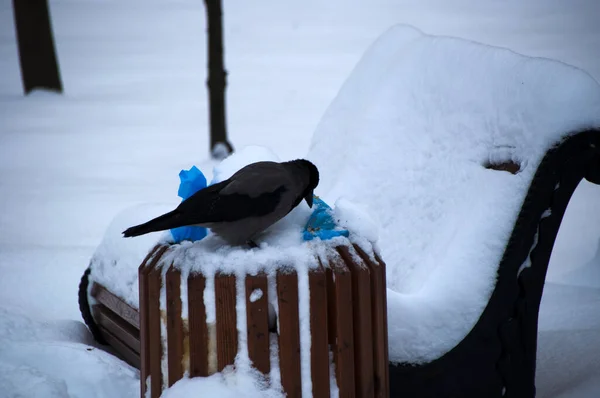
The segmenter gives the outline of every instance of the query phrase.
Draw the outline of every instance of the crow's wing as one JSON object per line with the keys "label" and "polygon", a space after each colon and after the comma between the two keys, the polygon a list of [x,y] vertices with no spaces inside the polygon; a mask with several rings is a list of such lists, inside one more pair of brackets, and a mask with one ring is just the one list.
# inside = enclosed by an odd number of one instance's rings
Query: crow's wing
{"label": "crow's wing", "polygon": [[260,217],[273,212],[281,201],[282,195],[288,190],[283,183],[277,187],[270,188],[262,193],[255,191],[250,196],[247,184],[252,183],[256,185],[261,185],[261,178],[257,177],[248,179],[244,178],[242,184],[235,184],[241,188],[240,192],[229,187],[236,182],[233,178],[213,185],[199,191],[180,204],[177,210],[186,221],[187,225],[221,222],[230,222],[252,217]]}
{"label": "crow's wing", "polygon": [[251,164],[241,169],[230,178],[230,183],[222,189],[221,194],[224,195],[237,194],[246,195],[252,198],[256,198],[265,194],[275,192],[283,186],[288,190],[293,188],[294,184],[289,170],[283,164],[274,162],[264,161]]}

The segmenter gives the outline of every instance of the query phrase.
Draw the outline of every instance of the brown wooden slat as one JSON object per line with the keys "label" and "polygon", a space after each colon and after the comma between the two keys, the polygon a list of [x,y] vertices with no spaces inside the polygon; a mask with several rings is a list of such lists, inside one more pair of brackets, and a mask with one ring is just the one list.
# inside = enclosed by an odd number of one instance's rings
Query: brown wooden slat
{"label": "brown wooden slat", "polygon": [[148,286],[148,274],[154,267],[164,253],[168,248],[168,246],[156,245],[150,253],[146,257],[138,270],[139,296],[139,304],[140,314],[139,318],[140,332],[140,369],[141,397],[146,398],[146,381],[150,373],[150,350],[149,327],[149,316],[148,307],[149,303]]}
{"label": "brown wooden slat", "polygon": [[283,273],[286,271],[279,271],[277,274],[277,288],[279,312],[279,352],[281,379],[282,387],[288,398],[292,398],[301,397],[302,393],[301,387],[300,348],[300,344],[298,296],[298,278],[295,272]]}
{"label": "brown wooden slat", "polygon": [[[335,287],[333,277],[333,273],[330,267],[325,268],[327,287],[327,314],[328,320],[328,343],[333,347],[336,342],[336,332],[337,334],[336,323],[332,320],[336,320],[336,312]],[[336,361],[335,356],[337,355],[334,351],[334,362]],[[320,263],[322,267],[322,263],[320,262]]]}
{"label": "brown wooden slat", "polygon": [[148,305],[147,303],[148,323],[148,342],[149,364],[149,374],[151,378],[151,385],[150,398],[157,398],[161,395],[162,389],[162,379],[161,362],[162,354],[160,303],[161,277],[161,270],[153,267],[147,275]]}
{"label": "brown wooden slat", "polygon": [[97,304],[92,307],[93,317],[97,324],[108,330],[131,349],[139,355],[140,353],[140,346],[139,331],[110,310],[101,304]]}
{"label": "brown wooden slat", "polygon": [[389,397],[389,380],[387,374],[389,370],[388,357],[387,334],[387,307],[385,303],[386,294],[385,279],[385,268],[379,263],[372,261],[369,257],[359,246],[355,245],[354,247],[356,251],[371,270],[371,289],[373,293],[371,302],[372,308],[374,366],[375,382],[375,396],[379,398],[385,398]]}
{"label": "brown wooden slat", "polygon": [[237,353],[236,294],[236,279],[234,275],[216,274],[215,280],[216,318],[217,344],[217,363],[218,371],[222,371],[226,366],[233,364]]}
{"label": "brown wooden slat", "polygon": [[148,337],[149,333],[148,312],[148,284],[147,277],[148,273],[151,268],[143,265],[138,268],[139,298],[140,322],[140,370],[141,398],[146,397],[146,381],[150,373],[149,346],[149,341]]}
{"label": "brown wooden slat", "polygon": [[371,302],[372,298],[371,293],[371,278],[369,269],[359,256],[352,256],[347,246],[339,246],[337,249],[350,270],[352,275],[353,305],[354,342],[356,389],[356,396],[362,398],[370,398],[375,396],[375,386],[373,356],[372,311]]}
{"label": "brown wooden slat", "polygon": [[[128,304],[123,300],[111,292],[105,287],[98,283],[94,283],[91,290],[91,296],[108,308],[120,317],[139,330],[140,326],[139,311]],[[162,245],[157,245],[146,255],[140,267],[145,267],[149,261],[152,262],[158,259],[168,248],[168,246]],[[160,253],[158,257],[153,256],[160,250]]]}
{"label": "brown wooden slat", "polygon": [[139,330],[140,326],[139,315],[138,311],[134,308],[108,290],[103,286],[97,283],[94,283],[91,290],[91,296],[129,323],[134,327]]}
{"label": "brown wooden slat", "polygon": [[99,325],[98,327],[106,341],[124,360],[132,366],[139,369],[140,365],[140,356],[129,347],[111,333],[110,331]]}
{"label": "brown wooden slat", "polygon": [[[260,274],[256,276],[248,275],[245,280],[246,300],[247,326],[248,353],[254,367],[267,376],[270,371],[270,356],[269,333],[268,302],[268,283],[266,274]],[[258,289],[262,290],[262,297],[252,303],[250,299],[252,293]]]}
{"label": "brown wooden slat", "polygon": [[206,283],[205,277],[200,274],[195,275],[190,275],[188,279],[188,310],[190,362],[190,377],[208,376],[208,333],[206,321],[206,311],[204,301],[204,291]]}
{"label": "brown wooden slat", "polygon": [[318,269],[312,270],[309,274],[310,306],[311,353],[311,366],[312,388],[313,397],[322,397],[326,398],[330,396],[329,350],[328,345],[327,310],[327,281],[326,274],[323,268],[319,267]]}
{"label": "brown wooden slat", "polygon": [[[383,303],[382,302],[383,324],[383,329],[386,331],[383,333],[384,341],[384,350],[385,363],[389,365],[389,354],[388,331],[387,292],[386,269],[386,265],[384,261],[375,253],[376,262],[380,267],[380,277],[382,289],[384,293],[381,296]],[[390,388],[389,384],[390,380],[389,375],[389,366],[385,366],[385,382],[382,384],[385,389],[385,397],[390,397]]]}
{"label": "brown wooden slat", "polygon": [[330,319],[329,326],[333,323],[336,331],[336,341],[334,345],[334,354],[336,373],[336,378],[340,397],[355,397],[354,350],[353,317],[353,307],[352,284],[351,274],[348,268],[339,256],[332,256],[329,260],[330,265],[333,275],[333,287],[334,293],[333,297],[335,309],[334,317]]}
{"label": "brown wooden slat", "polygon": [[166,274],[166,308],[167,320],[168,374],[168,384],[171,386],[183,377],[183,342],[184,338],[183,331],[182,308],[181,295],[181,272],[171,265]]}
{"label": "brown wooden slat", "polygon": [[[167,245],[161,244],[157,244],[150,250],[142,262],[140,266],[140,267],[144,267],[149,265],[152,264],[156,264],[159,259],[159,257],[167,250],[169,246]],[[156,256],[155,256],[160,249],[161,251],[160,256]]]}

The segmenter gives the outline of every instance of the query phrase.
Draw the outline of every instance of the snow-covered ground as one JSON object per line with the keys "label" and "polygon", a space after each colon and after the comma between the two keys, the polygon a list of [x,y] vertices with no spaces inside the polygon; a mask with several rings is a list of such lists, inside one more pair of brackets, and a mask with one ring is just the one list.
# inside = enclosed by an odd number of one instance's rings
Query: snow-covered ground
{"label": "snow-covered ground", "polygon": [[[123,363],[89,345],[91,340],[81,323],[76,300],[77,283],[114,214],[129,206],[142,203],[177,203],[178,171],[194,164],[208,171],[213,163],[207,159],[204,12],[201,1],[189,0],[50,0],[57,46],[66,93],[62,98],[41,92],[22,98],[10,1],[0,2],[0,397],[129,397],[138,395],[137,373]],[[549,57],[580,67],[600,81],[600,4],[595,0],[479,1],[473,0],[412,2],[397,0],[362,2],[308,0],[292,4],[273,0],[259,0],[251,2],[225,2],[226,63],[230,73],[228,93],[228,117],[231,140],[238,147],[255,144],[271,147],[281,159],[304,156],[321,116],[364,51],[382,33],[396,23],[409,23],[430,34],[452,35],[512,49],[527,55]],[[600,393],[600,328],[597,315],[600,304],[600,188],[583,183],[572,200],[552,260],[540,322],[538,389],[540,397],[593,397]]]}

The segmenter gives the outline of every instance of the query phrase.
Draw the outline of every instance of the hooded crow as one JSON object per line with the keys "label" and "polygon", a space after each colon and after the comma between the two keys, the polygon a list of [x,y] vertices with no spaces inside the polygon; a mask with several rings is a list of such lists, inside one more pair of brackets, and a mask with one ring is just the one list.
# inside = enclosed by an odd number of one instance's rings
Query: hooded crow
{"label": "hooded crow", "polygon": [[242,244],[250,242],[252,238],[285,216],[304,199],[312,207],[314,190],[319,183],[319,173],[317,167],[307,160],[299,159],[281,163],[266,161],[253,163],[242,168],[228,179],[200,190],[185,200],[174,210],[147,222],[127,229],[123,233],[124,237],[133,237],[152,232],[185,226],[196,225],[208,228],[231,244]]}

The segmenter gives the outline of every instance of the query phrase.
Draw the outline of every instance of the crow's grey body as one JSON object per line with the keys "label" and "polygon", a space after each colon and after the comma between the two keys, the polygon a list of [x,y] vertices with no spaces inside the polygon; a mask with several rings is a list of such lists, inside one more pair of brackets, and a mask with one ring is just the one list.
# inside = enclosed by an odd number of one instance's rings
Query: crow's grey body
{"label": "crow's grey body", "polygon": [[232,244],[243,244],[285,216],[305,198],[312,207],[312,196],[319,179],[318,171],[313,164],[301,159],[283,163],[269,162],[257,162],[244,167],[228,179],[199,191],[183,202],[173,211],[138,226],[130,228],[123,233],[125,237],[141,235],[150,232],[190,225],[197,225],[206,227]]}

